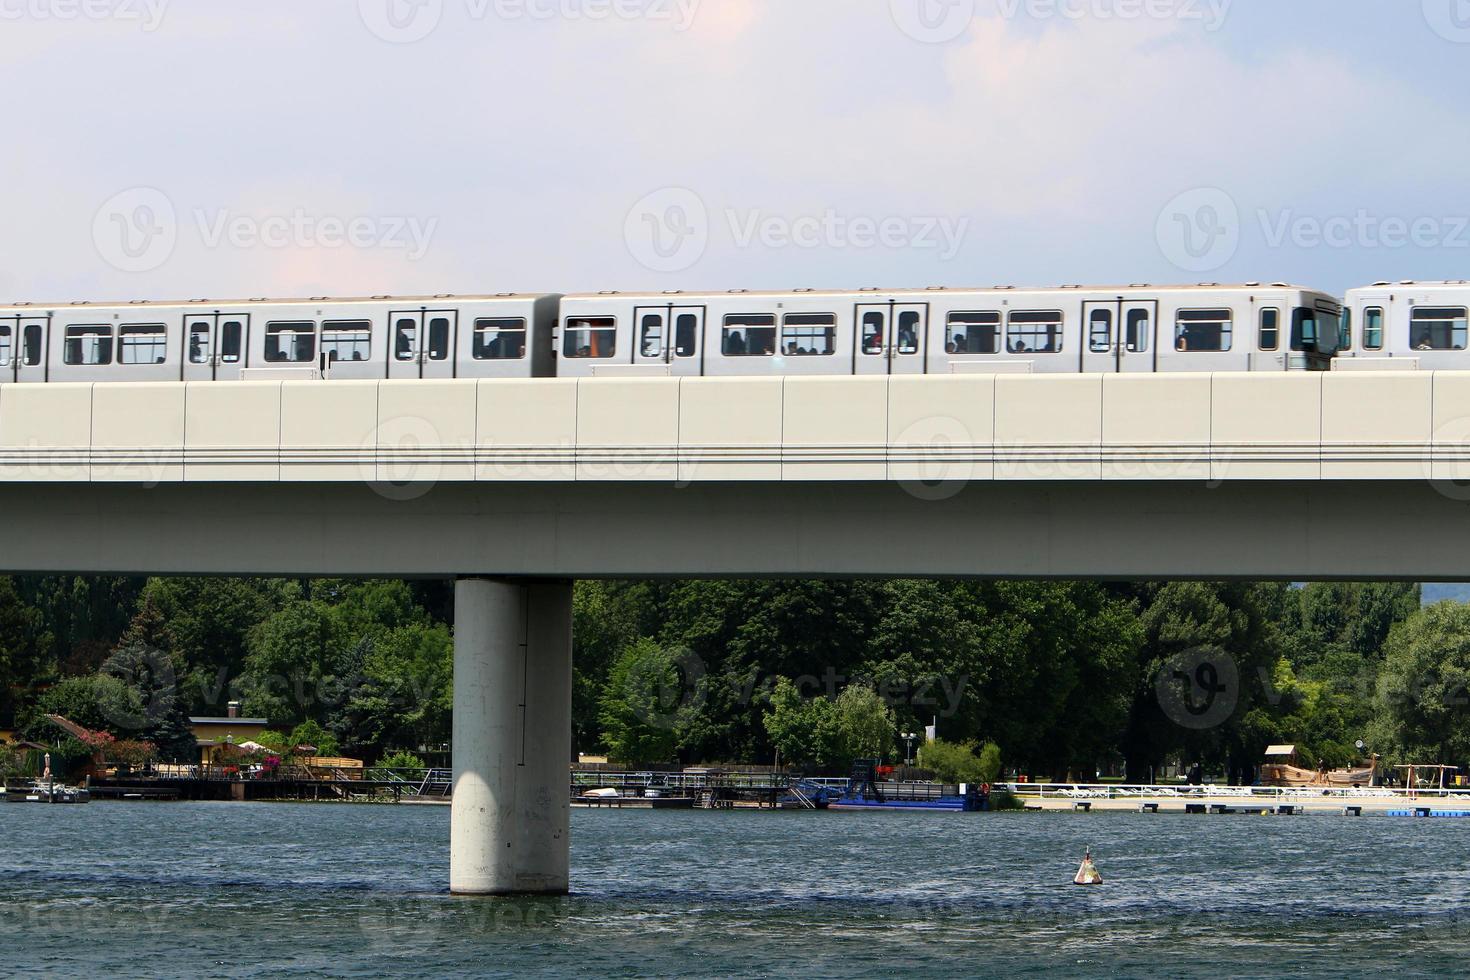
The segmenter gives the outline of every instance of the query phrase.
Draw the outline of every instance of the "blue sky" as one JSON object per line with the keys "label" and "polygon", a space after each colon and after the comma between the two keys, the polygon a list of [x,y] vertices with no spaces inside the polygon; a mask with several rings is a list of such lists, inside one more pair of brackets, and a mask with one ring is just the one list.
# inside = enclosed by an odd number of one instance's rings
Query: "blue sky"
{"label": "blue sky", "polygon": [[12,150],[1,159],[9,218],[0,273],[0,299],[29,300],[544,290],[750,288],[1290,280],[1335,291],[1383,278],[1470,278],[1470,0],[320,0],[0,0],[0,62]]}

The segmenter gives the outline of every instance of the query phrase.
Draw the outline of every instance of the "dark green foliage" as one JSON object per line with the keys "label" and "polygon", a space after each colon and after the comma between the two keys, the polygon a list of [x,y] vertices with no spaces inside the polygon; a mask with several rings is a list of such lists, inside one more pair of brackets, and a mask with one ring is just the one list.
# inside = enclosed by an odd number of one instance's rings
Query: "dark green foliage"
{"label": "dark green foliage", "polygon": [[[1419,588],[1400,584],[955,582],[895,581],[580,582],[574,596],[574,739],[579,751],[624,754],[628,761],[781,762],[840,773],[855,753],[853,726],[866,731],[863,752],[898,757],[897,733],[934,724],[947,743],[996,744],[1009,766],[1043,778],[1091,779],[1095,768],[1123,766],[1138,780],[1165,763],[1196,762],[1249,779],[1267,742],[1295,742],[1304,759],[1342,766],[1357,760],[1359,738],[1377,750],[1461,763],[1470,751],[1470,730],[1449,693],[1457,678],[1461,623],[1455,608],[1418,614]],[[284,734],[302,725],[344,754],[372,759],[395,750],[439,753],[451,737],[453,585],[443,582],[180,578],[145,579],[51,577],[0,578],[0,720],[51,744],[61,736],[37,717],[46,709],[125,738],[147,737],[167,755],[188,756],[187,714],[222,715],[233,698]],[[1205,726],[1186,725],[1161,695],[1188,656],[1230,665],[1236,679],[1225,713]]]}

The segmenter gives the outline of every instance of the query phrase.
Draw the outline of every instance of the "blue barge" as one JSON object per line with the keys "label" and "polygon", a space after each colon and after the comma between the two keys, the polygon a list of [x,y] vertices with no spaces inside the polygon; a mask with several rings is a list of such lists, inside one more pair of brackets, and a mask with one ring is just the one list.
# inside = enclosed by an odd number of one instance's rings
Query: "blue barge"
{"label": "blue barge", "polygon": [[828,804],[828,808],[836,810],[917,810],[963,812],[975,812],[989,809],[988,788],[970,784],[946,786],[936,784],[903,782],[882,784],[877,779],[877,760],[861,760],[856,762],[846,788],[842,795]]}

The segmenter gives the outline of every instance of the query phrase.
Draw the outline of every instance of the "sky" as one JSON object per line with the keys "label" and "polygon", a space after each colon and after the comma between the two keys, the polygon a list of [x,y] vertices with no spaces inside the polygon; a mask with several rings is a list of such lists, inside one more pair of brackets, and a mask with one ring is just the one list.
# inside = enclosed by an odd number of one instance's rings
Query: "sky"
{"label": "sky", "polygon": [[1289,281],[1337,292],[1379,280],[1470,278],[1470,0],[0,0],[0,77],[9,147],[0,159],[8,221],[0,245],[0,301],[748,288]]}

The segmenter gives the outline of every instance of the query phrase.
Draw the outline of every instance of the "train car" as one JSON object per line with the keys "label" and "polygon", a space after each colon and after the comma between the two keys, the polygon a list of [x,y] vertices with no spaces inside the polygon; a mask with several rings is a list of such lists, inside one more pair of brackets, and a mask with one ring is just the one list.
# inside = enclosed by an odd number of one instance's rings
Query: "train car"
{"label": "train car", "polygon": [[564,295],[557,339],[558,377],[649,375],[733,376],[1326,370],[1339,340],[1341,305],[1326,293],[1289,285],[1252,283],[1241,285],[1090,287],[827,291],[692,293],[605,293]]}
{"label": "train car", "polygon": [[557,294],[506,294],[490,296],[376,297],[365,299],[314,298],[301,300],[273,300],[42,304],[0,307],[0,382],[237,380],[250,377],[360,379],[548,377],[556,373],[552,344],[557,314]]}
{"label": "train car", "polygon": [[1395,370],[1470,369],[1470,280],[1431,282],[1382,282],[1350,290],[1346,299],[1345,320],[1347,337],[1337,367],[1344,369]]}

